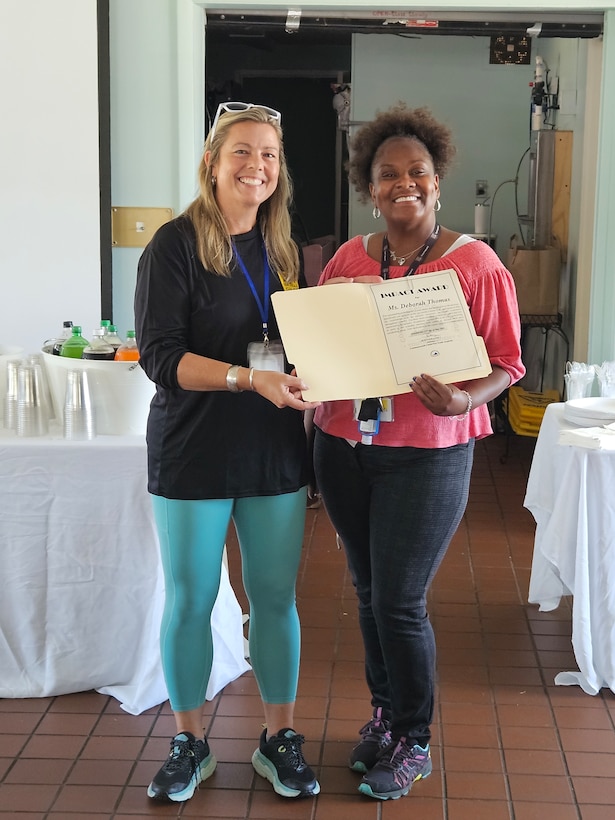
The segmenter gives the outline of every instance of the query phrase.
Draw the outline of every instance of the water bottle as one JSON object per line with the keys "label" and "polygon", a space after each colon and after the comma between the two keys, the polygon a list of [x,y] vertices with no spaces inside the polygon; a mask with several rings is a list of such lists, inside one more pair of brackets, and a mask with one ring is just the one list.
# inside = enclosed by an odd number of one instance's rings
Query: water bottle
{"label": "water bottle", "polygon": [[81,359],[109,361],[114,360],[115,350],[106,340],[106,333],[104,327],[98,327],[93,330],[92,338],[89,344],[83,348]]}
{"label": "water bottle", "polygon": [[115,354],[115,361],[139,361],[139,353],[136,341],[136,334],[134,330],[128,330],[126,333],[126,342],[118,348]]}
{"label": "water bottle", "polygon": [[72,358],[81,359],[83,350],[90,342],[81,335],[82,327],[76,325],[72,327],[72,334],[62,345],[59,356]]}
{"label": "water bottle", "polygon": [[123,344],[122,340],[117,333],[117,329],[115,325],[111,324],[105,336],[105,341],[113,347],[115,351]]}

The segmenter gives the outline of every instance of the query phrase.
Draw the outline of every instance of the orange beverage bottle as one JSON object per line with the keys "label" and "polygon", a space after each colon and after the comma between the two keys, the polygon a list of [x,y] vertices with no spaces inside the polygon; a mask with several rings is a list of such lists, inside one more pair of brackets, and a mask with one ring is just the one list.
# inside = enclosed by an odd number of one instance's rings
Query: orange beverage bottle
{"label": "orange beverage bottle", "polygon": [[139,353],[136,341],[136,335],[134,330],[128,330],[126,333],[126,341],[116,350],[115,357],[115,361],[139,361]]}

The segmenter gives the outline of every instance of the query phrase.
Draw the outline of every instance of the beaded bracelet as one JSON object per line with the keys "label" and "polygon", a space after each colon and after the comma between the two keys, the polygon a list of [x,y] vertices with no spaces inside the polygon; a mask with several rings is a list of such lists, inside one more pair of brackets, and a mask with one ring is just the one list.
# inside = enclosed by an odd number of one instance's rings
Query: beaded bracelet
{"label": "beaded bracelet", "polygon": [[463,414],[458,415],[455,417],[457,421],[464,421],[468,417],[473,405],[473,401],[471,396],[467,390],[463,390],[460,392],[464,393],[467,398],[467,405],[465,410]]}

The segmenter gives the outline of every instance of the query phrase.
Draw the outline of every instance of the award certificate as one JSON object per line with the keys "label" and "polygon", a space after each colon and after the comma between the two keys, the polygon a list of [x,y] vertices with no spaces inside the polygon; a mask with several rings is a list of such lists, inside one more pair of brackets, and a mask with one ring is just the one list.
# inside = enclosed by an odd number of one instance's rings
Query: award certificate
{"label": "award certificate", "polygon": [[414,376],[427,373],[446,383],[463,381],[488,375],[491,368],[483,340],[476,333],[456,272],[446,270],[409,277],[401,277],[376,284],[342,283],[274,293],[271,298],[288,360],[295,365],[298,374],[310,388],[303,393],[306,400],[321,401],[395,395],[411,391],[410,383]]}

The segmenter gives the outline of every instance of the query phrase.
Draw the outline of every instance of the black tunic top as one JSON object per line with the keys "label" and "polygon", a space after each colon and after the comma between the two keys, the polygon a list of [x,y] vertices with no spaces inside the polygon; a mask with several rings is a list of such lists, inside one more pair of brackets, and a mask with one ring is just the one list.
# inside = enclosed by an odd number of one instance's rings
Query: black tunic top
{"label": "black tunic top", "polygon": [[[248,343],[262,340],[262,323],[259,309],[243,272],[235,265],[229,278],[206,271],[197,256],[194,229],[188,217],[181,216],[160,227],[139,260],[135,300],[135,318],[141,365],[156,387],[147,424],[148,488],[152,494],[179,499],[208,499],[272,495],[296,491],[307,483],[307,456],[302,413],[290,408],[277,409],[271,402],[253,392],[231,393],[227,391],[183,391],[177,384],[177,365],[186,351],[246,367]],[[234,238],[236,248],[250,274],[261,302],[264,294],[264,270],[262,240],[258,228]],[[269,339],[280,339],[273,308],[269,302]],[[270,275],[270,293],[283,289],[279,278],[274,271]]]}

